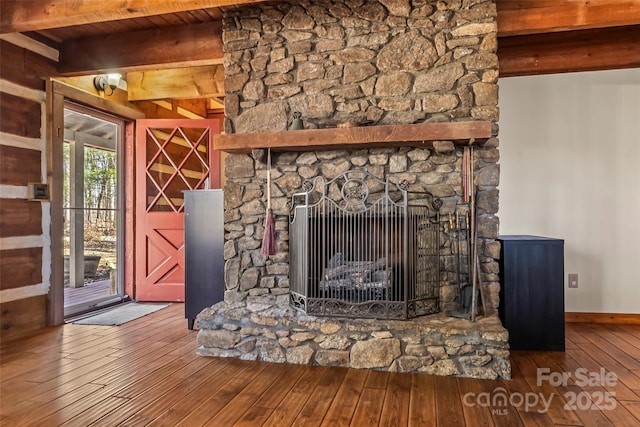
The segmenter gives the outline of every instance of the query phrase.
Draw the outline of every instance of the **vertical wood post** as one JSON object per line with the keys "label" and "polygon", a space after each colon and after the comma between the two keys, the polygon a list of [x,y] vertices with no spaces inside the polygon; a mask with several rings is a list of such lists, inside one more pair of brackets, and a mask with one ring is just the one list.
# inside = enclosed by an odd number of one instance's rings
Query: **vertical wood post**
{"label": "vertical wood post", "polygon": [[70,218],[70,286],[76,288],[84,286],[84,145],[82,141],[70,141],[70,203],[71,207]]}

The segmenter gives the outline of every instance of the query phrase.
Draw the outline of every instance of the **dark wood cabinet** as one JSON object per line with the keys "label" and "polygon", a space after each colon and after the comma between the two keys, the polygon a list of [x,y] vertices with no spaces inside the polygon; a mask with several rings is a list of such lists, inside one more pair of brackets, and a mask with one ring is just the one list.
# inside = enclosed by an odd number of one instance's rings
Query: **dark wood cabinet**
{"label": "dark wood cabinet", "polygon": [[224,294],[224,203],[222,190],[196,190],[184,192],[185,197],[185,316],[188,321],[188,328],[193,329],[195,318],[203,309],[223,300]]}
{"label": "dark wood cabinet", "polygon": [[558,239],[525,235],[507,235],[498,237],[502,245],[500,263],[501,284],[499,314],[504,326],[508,329],[511,350],[565,351],[564,295],[564,240]]}

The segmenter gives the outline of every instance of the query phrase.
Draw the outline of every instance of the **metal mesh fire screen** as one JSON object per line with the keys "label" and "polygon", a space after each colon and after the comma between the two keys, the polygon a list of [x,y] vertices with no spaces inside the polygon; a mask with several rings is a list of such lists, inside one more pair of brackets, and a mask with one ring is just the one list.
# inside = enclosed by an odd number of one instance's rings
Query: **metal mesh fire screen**
{"label": "metal mesh fire screen", "polygon": [[290,305],[311,315],[363,318],[406,319],[439,312],[440,257],[439,252],[439,209],[443,202],[427,193],[408,193],[407,182],[401,182],[395,176],[383,181],[365,171],[353,170],[341,174],[329,181],[320,176],[304,183],[304,192],[294,194],[291,201],[290,232]]}

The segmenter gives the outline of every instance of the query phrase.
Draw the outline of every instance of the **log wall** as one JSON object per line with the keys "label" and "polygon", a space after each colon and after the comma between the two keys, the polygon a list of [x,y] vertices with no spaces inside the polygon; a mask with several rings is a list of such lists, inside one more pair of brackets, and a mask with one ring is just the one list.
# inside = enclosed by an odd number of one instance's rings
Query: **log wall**
{"label": "log wall", "polygon": [[33,182],[47,182],[45,119],[45,82],[42,76],[54,76],[56,67],[54,62],[25,48],[0,39],[0,142],[0,233],[0,333],[2,339],[44,327],[47,323],[47,295],[50,285],[51,253],[49,232],[50,214],[50,202],[28,201],[27,184]]}

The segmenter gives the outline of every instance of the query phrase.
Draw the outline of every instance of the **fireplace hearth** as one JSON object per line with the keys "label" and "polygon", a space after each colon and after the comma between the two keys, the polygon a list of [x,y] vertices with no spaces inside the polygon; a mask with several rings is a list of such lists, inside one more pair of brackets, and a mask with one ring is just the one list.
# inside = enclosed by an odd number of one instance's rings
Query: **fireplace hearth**
{"label": "fireplace hearth", "polygon": [[292,195],[290,223],[290,305],[308,314],[357,318],[406,319],[438,312],[440,275],[439,212],[442,202],[427,192],[409,194],[408,183],[394,176],[381,180],[362,170],[352,170],[340,174],[331,180],[318,177],[304,183],[307,191]]}

